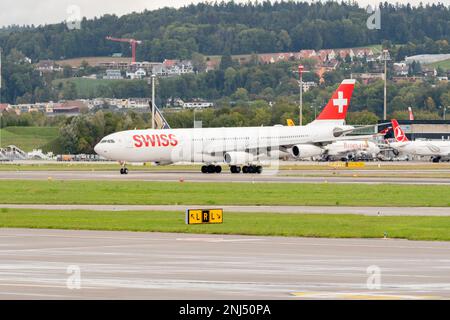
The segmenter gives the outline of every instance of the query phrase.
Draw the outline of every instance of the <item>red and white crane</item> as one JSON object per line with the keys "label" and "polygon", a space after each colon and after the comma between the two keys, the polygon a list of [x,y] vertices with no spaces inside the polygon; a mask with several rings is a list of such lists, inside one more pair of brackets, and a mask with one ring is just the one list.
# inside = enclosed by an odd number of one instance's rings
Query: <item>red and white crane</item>
{"label": "red and white crane", "polygon": [[132,62],[133,64],[136,63],[136,47],[137,45],[142,43],[142,41],[130,38],[116,38],[109,36],[105,39],[108,40],[118,42],[123,42],[128,43],[131,45],[132,51]]}

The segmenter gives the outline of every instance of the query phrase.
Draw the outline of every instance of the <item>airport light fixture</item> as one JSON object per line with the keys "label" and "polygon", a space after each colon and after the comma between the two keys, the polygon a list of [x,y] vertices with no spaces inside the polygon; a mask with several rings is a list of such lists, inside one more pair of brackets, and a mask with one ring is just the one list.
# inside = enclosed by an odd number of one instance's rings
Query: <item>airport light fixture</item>
{"label": "airport light fixture", "polygon": [[152,94],[151,101],[152,99],[152,118],[151,116],[152,122],[152,129],[155,129],[155,81],[156,75],[154,74],[151,75]]}
{"label": "airport light fixture", "polygon": [[450,106],[440,106],[437,108],[441,109],[442,107],[443,111],[443,120],[446,120],[446,111],[449,107],[450,109]]}
{"label": "airport light fixture", "polygon": [[303,98],[302,100],[303,92],[303,73],[308,72],[310,71],[304,71],[304,67],[303,65],[299,65],[298,67],[299,81],[299,87],[300,91],[299,98],[299,125],[301,126],[303,123],[303,118],[302,114],[303,108]]}
{"label": "airport light fixture", "polygon": [[316,105],[314,106],[310,106],[311,109],[314,109],[314,119],[316,119],[317,115],[317,106]]}
{"label": "airport light fixture", "polygon": [[384,61],[384,99],[383,116],[383,120],[386,120],[387,118],[387,61],[391,60],[390,57],[389,51],[386,49],[384,49],[381,58],[381,60]]}
{"label": "airport light fixture", "polygon": [[[1,96],[2,90],[2,49],[0,46],[0,105],[2,101],[2,94]],[[4,112],[0,111],[0,130],[2,127],[2,117],[3,113]],[[1,130],[0,132],[0,147],[1,145]]]}
{"label": "airport light fixture", "polygon": [[299,65],[298,67],[299,79],[300,95],[299,100],[300,98],[299,111],[299,125],[301,126],[303,122],[302,121],[302,113],[303,105],[302,101],[303,85],[303,75],[304,67],[303,65]]}

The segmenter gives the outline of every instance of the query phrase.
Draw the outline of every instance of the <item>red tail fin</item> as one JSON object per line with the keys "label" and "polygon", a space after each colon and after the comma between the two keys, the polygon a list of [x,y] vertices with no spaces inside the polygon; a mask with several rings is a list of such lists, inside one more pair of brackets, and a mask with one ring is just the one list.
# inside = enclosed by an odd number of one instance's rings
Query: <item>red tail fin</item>
{"label": "red tail fin", "polygon": [[345,120],[347,112],[349,106],[355,83],[355,79],[344,79],[338,88],[333,94],[331,98],[323,110],[319,115],[316,120]]}
{"label": "red tail fin", "polygon": [[392,119],[391,123],[392,122],[394,134],[396,141],[401,142],[405,142],[409,141],[404,132],[399,125],[397,121],[398,120]]}

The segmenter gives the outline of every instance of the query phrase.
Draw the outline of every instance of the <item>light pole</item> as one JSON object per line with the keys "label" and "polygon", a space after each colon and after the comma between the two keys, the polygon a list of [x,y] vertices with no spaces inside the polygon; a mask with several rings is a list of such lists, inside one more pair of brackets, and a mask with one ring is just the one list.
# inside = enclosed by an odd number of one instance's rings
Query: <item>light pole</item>
{"label": "light pole", "polygon": [[316,119],[317,115],[317,107],[315,106],[310,106],[312,110],[314,107],[314,119]]}
{"label": "light pole", "polygon": [[303,104],[302,100],[303,86],[303,81],[302,77],[304,69],[304,68],[303,64],[298,66],[299,80],[300,93],[299,100],[300,98],[299,111],[299,126],[302,126],[302,116]]}
{"label": "light pole", "polygon": [[193,111],[193,117],[194,119],[193,124],[193,128],[196,128],[196,108],[194,108]]}
{"label": "light pole", "polygon": [[387,118],[387,61],[390,60],[389,52],[386,48],[385,50],[384,48],[382,56],[382,60],[384,61],[384,101],[383,116],[383,120],[386,120]]}
{"label": "light pole", "polygon": [[[1,96],[2,90],[2,49],[0,46],[0,104],[1,106],[1,102],[2,94]],[[0,130],[2,127],[2,119],[3,111],[0,110]],[[0,148],[1,146],[1,132],[0,134]]]}
{"label": "light pole", "polygon": [[446,120],[446,109],[450,107],[448,106],[440,106],[437,108],[441,109],[442,107],[443,111],[443,120]]}
{"label": "light pole", "polygon": [[155,81],[156,75],[154,74],[151,75],[152,91],[152,125],[152,129],[155,129],[155,94]]}

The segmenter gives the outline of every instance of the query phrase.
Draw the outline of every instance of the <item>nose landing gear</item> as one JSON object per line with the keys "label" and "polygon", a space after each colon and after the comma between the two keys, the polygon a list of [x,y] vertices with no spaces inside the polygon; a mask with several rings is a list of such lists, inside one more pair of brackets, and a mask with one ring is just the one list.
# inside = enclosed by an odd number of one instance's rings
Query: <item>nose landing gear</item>
{"label": "nose landing gear", "polygon": [[126,167],[126,163],[123,161],[121,161],[119,162],[121,166],[120,173],[121,175],[128,174],[128,169]]}

